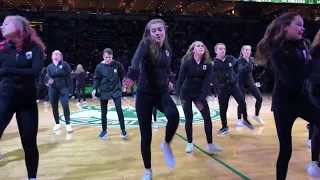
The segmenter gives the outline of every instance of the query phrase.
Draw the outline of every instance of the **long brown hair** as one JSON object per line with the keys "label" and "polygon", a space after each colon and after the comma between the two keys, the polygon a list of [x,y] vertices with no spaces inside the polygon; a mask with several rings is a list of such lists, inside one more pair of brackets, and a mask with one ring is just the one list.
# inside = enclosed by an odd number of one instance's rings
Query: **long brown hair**
{"label": "long brown hair", "polygon": [[75,72],[77,74],[83,73],[86,71],[82,68],[84,67],[80,64],[78,64]]}
{"label": "long brown hair", "polygon": [[194,41],[189,47],[185,55],[182,57],[181,62],[182,63],[187,60],[191,60],[192,59],[194,54],[193,51],[196,44],[198,42],[202,43],[204,46],[204,51],[205,49],[203,56],[202,54],[202,59],[204,59],[204,61],[206,64],[210,64],[211,62],[210,53],[206,46],[205,45],[202,41]]}
{"label": "long brown hair", "polygon": [[167,29],[164,21],[160,19],[151,19],[147,24],[144,31],[143,38],[144,39],[145,39],[149,48],[149,56],[151,57],[153,65],[154,64],[158,64],[160,59],[160,49],[161,49],[160,45],[151,39],[150,30],[150,26],[153,24],[158,24],[156,23],[162,24],[165,31],[165,36],[163,44],[164,48],[169,51],[170,55],[171,53],[171,47],[170,47],[168,38]]}
{"label": "long brown hair", "polygon": [[[45,45],[37,34],[35,30],[31,27],[29,21],[24,17],[17,15],[13,15],[15,16],[8,16],[5,18],[9,18],[13,20],[14,27],[15,27],[17,31],[15,35],[19,38],[19,40],[17,44],[15,44],[16,48],[18,51],[22,51],[26,46],[30,44],[34,44],[38,46],[42,49],[44,56],[46,56],[45,53]],[[0,50],[4,50],[5,45],[9,42],[9,40],[5,40],[1,42],[0,43]]]}
{"label": "long brown hair", "polygon": [[296,16],[300,16],[300,14],[295,12],[290,12],[282,15],[273,20],[266,30],[264,36],[259,42],[257,46],[257,50],[255,55],[255,59],[257,63],[263,65],[267,64],[267,62],[270,56],[271,51],[275,48],[279,47],[285,40],[285,33],[284,28],[290,25]]}

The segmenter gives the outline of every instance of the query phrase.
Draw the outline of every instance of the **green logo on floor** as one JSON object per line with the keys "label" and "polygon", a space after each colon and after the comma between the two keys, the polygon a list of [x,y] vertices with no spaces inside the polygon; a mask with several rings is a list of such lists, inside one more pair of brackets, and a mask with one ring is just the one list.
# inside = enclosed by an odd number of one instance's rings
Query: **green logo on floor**
{"label": "green logo on floor", "polygon": [[[83,107],[80,111],[71,112],[70,117],[71,124],[78,125],[97,126],[101,126],[101,110],[99,106],[91,105]],[[124,118],[125,120],[125,125],[128,127],[138,127],[138,120],[136,114],[135,108],[131,107],[123,107]],[[114,126],[118,128],[119,126],[118,116],[115,107],[110,107],[107,112],[107,126],[110,127]],[[194,106],[193,111],[193,124],[200,124],[204,122],[201,114]],[[159,125],[166,125],[167,120],[163,113],[158,111],[157,116],[157,120]],[[220,120],[220,115],[219,110],[212,108],[210,110],[211,120]],[[181,105],[177,105],[178,110],[180,115],[180,125],[185,125],[185,118],[183,110]],[[65,122],[65,117],[61,114],[60,119],[61,121]]]}

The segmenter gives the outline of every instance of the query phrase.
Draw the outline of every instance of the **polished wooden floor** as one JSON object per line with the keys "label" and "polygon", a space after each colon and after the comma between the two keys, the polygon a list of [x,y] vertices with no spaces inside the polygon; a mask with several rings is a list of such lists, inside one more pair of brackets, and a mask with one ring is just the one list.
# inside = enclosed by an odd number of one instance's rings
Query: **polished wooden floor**
{"label": "polished wooden floor", "polygon": [[[261,115],[267,125],[259,126],[257,122],[251,121],[258,127],[253,132],[246,129],[237,129],[235,125],[236,111],[235,101],[231,98],[228,112],[231,131],[229,135],[217,136],[216,133],[221,126],[219,120],[213,121],[214,131],[214,141],[222,147],[224,151],[213,156],[207,155],[204,151],[206,147],[206,140],[202,124],[194,124],[194,142],[197,148],[192,154],[186,154],[184,150],[186,145],[184,126],[180,125],[172,144],[178,167],[170,170],[165,164],[160,144],[164,137],[165,129],[161,127],[153,131],[152,152],[152,163],[155,180],[189,180],[193,179],[206,180],[238,180],[242,179],[263,180],[275,180],[275,164],[278,152],[278,141],[272,114],[270,110],[270,100],[265,96],[261,111]],[[54,133],[52,129],[54,124],[51,107],[45,108],[41,101],[39,105],[40,121],[38,139],[38,143],[40,154],[40,162],[38,176],[40,180],[113,180],[140,180],[144,172],[140,149],[140,136],[138,127],[131,126],[126,129],[131,137],[127,140],[120,139],[120,131],[118,126],[108,128],[109,138],[103,141],[97,138],[101,130],[100,126],[73,125],[73,133],[67,134],[63,125],[60,133]],[[3,154],[3,160],[0,164],[0,180],[25,180],[27,175],[24,160],[24,156],[15,119],[14,118],[6,130],[0,143],[1,150]],[[302,180],[309,179],[305,171],[310,159],[310,150],[306,147],[307,133],[305,127],[307,123],[299,118],[293,127],[293,152],[289,167],[288,180]],[[247,97],[248,111],[250,118],[254,110],[254,99]],[[131,107],[134,103],[131,98],[123,99],[123,107]],[[73,99],[70,106],[72,112],[79,111]],[[218,108],[218,103],[210,101],[210,108]],[[98,105],[98,101],[89,100],[89,105]],[[114,103],[110,102],[108,106],[112,107]]]}

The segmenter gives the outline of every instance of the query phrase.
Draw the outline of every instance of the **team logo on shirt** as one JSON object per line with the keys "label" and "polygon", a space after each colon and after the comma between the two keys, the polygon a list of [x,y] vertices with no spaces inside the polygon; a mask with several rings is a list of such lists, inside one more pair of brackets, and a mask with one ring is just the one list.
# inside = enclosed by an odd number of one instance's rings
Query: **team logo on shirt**
{"label": "team logo on shirt", "polygon": [[232,67],[232,63],[229,63],[229,67]]}
{"label": "team logo on shirt", "polygon": [[64,67],[61,65],[59,65],[59,68],[62,69]]}
{"label": "team logo on shirt", "polygon": [[26,57],[26,59],[32,59],[32,51],[29,51],[25,53]]}
{"label": "team logo on shirt", "polygon": [[[78,111],[70,112],[70,120],[71,124],[77,125],[92,126],[96,126],[101,127],[101,110],[100,106],[92,105],[82,107],[82,109]],[[123,107],[123,111],[125,122],[126,127],[139,127],[138,119],[136,113],[135,108],[130,106],[131,107]],[[115,107],[109,107],[107,114],[107,124],[108,128],[111,127],[119,128],[120,125]],[[193,124],[200,124],[204,123],[201,113],[194,106],[193,111]],[[167,120],[163,113],[158,111],[157,116],[157,121],[160,126],[166,126]],[[220,120],[220,114],[218,109],[214,108],[210,108],[210,114],[212,120]],[[180,120],[179,125],[185,125],[185,116],[181,105],[177,105],[178,110],[180,115]],[[65,123],[65,118],[62,114],[59,119]]]}
{"label": "team logo on shirt", "polygon": [[203,65],[202,68],[204,70],[208,69],[207,68],[207,65]]}
{"label": "team logo on shirt", "polygon": [[169,57],[170,55],[169,51],[167,49],[166,51],[166,56]]}
{"label": "team logo on shirt", "polygon": [[117,69],[114,69],[114,73],[117,73]]}
{"label": "team logo on shirt", "polygon": [[207,69],[207,65],[203,65],[203,70],[206,70]]}

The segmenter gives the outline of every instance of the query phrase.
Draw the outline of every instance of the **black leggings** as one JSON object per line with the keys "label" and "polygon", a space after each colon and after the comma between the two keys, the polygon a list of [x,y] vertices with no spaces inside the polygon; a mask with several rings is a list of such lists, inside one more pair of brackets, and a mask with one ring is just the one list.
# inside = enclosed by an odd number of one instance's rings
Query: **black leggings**
{"label": "black leggings", "polygon": [[314,161],[318,161],[319,159],[320,149],[320,145],[314,145],[315,142],[319,143],[320,141],[320,129],[312,124],[310,122],[309,131],[309,138],[307,139],[311,139],[311,145],[312,143],[311,147],[312,157],[311,156],[313,162]]}
{"label": "black leggings", "polygon": [[69,125],[70,123],[70,118],[69,99],[69,89],[67,88],[63,88],[59,89],[50,87],[49,90],[49,97],[52,108],[53,114],[56,124],[58,124],[60,123],[59,116],[58,103],[60,99],[60,101],[62,106],[66,124]]}
{"label": "black leggings", "polygon": [[48,87],[46,86],[39,86],[37,90],[37,99],[39,99],[43,98],[45,100],[43,101],[48,101]]}
{"label": "black leggings", "polygon": [[[252,95],[256,99],[255,108],[255,115],[258,116],[259,116],[260,111],[262,104],[263,98],[261,93],[259,89],[253,83],[247,86],[240,84],[239,85],[239,86],[245,100],[245,90],[247,89]],[[241,119],[241,116],[242,114],[240,106],[238,104],[237,113],[238,115],[238,119]]]}
{"label": "black leggings", "polygon": [[220,115],[223,129],[224,128],[228,127],[227,124],[227,111],[229,103],[230,96],[232,95],[235,99],[239,106],[240,106],[244,121],[246,121],[248,122],[247,116],[247,112],[246,103],[243,96],[241,91],[238,85],[233,85],[219,90],[219,96],[218,96]]}
{"label": "black leggings", "polygon": [[303,102],[298,104],[280,103],[274,103],[272,108],[273,112],[279,140],[280,148],[277,163],[277,180],[285,180],[288,168],[288,164],[291,158],[292,152],[292,128],[295,121],[298,117],[300,117],[315,125],[314,133],[312,136],[312,161],[319,161],[319,155],[320,137],[318,128],[320,127],[320,122],[318,116],[318,109],[311,102],[307,101],[308,102]]}
{"label": "black leggings", "polygon": [[77,99],[79,103],[81,101],[81,97],[82,95],[83,101],[86,101],[85,87],[84,86],[82,87],[77,86],[76,88],[77,90]]}
{"label": "black leggings", "polygon": [[39,158],[39,154],[37,146],[38,121],[39,117],[38,116],[38,109],[37,104],[35,98],[20,97],[16,99],[9,97],[0,97],[0,140],[4,131],[10,122],[12,118],[14,113],[16,113],[16,118],[22,144],[25,154],[25,161],[27,169],[28,174],[28,178],[36,178],[37,176]]}
{"label": "black leggings", "polygon": [[157,122],[157,111],[156,107],[153,107],[153,112],[152,112],[154,120],[154,122]]}
{"label": "black leggings", "polygon": [[141,140],[141,150],[142,156],[144,163],[145,168],[147,169],[151,168],[151,152],[152,128],[151,124],[152,122],[152,115],[153,107],[155,107],[164,114],[168,121],[166,127],[165,142],[169,143],[171,142],[176,131],[178,127],[180,118],[178,110],[176,106],[169,93],[164,94],[160,95],[154,95],[148,94],[137,90],[136,97],[136,111],[139,123],[140,128]]}
{"label": "black leggings", "polygon": [[[124,116],[121,104],[121,96],[113,99],[118,116],[119,121],[121,130],[125,130]],[[100,99],[101,111],[102,129],[104,131],[108,130],[107,129],[107,114],[108,104],[108,100],[106,100]]]}
{"label": "black leggings", "polygon": [[[182,99],[182,103],[183,109],[185,116],[186,121],[185,124],[185,130],[187,135],[188,143],[192,143],[193,139],[193,129],[192,125],[193,121],[193,117],[192,102],[197,103],[198,98],[186,97]],[[208,144],[211,144],[212,142],[212,122],[211,120],[209,107],[207,103],[207,101],[199,102],[204,106],[203,110],[199,112],[201,113],[204,120],[204,127]]]}

